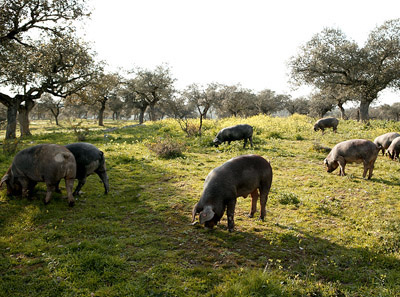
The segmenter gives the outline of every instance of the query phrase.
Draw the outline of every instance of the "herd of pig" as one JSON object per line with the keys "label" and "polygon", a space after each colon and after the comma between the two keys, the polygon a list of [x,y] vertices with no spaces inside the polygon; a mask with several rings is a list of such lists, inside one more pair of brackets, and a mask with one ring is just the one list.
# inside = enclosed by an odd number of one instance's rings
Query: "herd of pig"
{"label": "herd of pig", "polygon": [[[55,144],[39,144],[23,150],[16,154],[11,165],[1,180],[0,187],[5,183],[8,195],[21,195],[30,199],[35,186],[38,182],[45,182],[47,189],[45,204],[49,203],[53,192],[60,192],[59,185],[61,179],[65,179],[68,202],[70,206],[74,206],[74,196],[78,195],[88,176],[95,173],[100,177],[104,185],[105,193],[109,193],[109,184],[106,170],[104,154],[92,144],[80,142],[63,146]],[[249,218],[254,216],[258,199],[260,200],[260,219],[264,220],[269,191],[271,187],[273,174],[270,163],[260,156],[256,155],[242,155],[229,160],[209,173],[205,180],[203,191],[199,201],[194,207],[192,213],[192,225],[196,224],[196,215],[199,214],[199,222],[209,228],[213,228],[220,221],[226,209],[227,213],[228,231],[234,231],[234,216],[237,197],[246,197],[250,194],[252,198]],[[381,149],[383,155],[386,149],[391,159],[399,159],[400,147],[400,134],[391,132],[377,137],[374,142],[363,139],[354,139],[341,142],[334,146],[324,161],[329,173],[340,167],[339,175],[344,176],[346,163],[364,163],[363,179],[368,172],[368,180],[372,175],[374,164]],[[213,141],[215,146],[225,142],[244,140],[244,149],[248,140],[253,147],[252,137],[254,129],[249,125],[244,124],[222,129]],[[335,118],[324,118],[317,121],[314,126],[315,131],[331,128],[336,132],[339,121]],[[78,179],[78,185],[73,192],[74,179]]]}
{"label": "herd of pig", "polygon": [[[38,182],[45,182],[47,189],[45,200],[45,204],[49,203],[53,192],[60,192],[59,185],[61,179],[65,179],[68,202],[70,206],[74,205],[74,196],[78,195],[80,190],[85,183],[87,178],[90,174],[95,173],[100,177],[104,185],[106,194],[109,190],[109,184],[106,170],[104,154],[97,148],[93,145],[88,143],[75,143],[64,146],[56,144],[40,144],[22,150],[16,154],[11,165],[3,177],[0,182],[0,187],[6,182],[8,195],[20,195],[31,199],[34,188]],[[73,192],[74,179],[78,179],[78,184],[74,192]]]}

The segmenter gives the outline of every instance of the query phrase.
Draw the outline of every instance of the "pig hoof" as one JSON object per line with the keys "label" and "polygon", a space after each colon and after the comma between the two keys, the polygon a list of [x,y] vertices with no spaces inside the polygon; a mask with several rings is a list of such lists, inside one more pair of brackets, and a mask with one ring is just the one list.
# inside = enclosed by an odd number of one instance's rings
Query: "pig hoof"
{"label": "pig hoof", "polygon": [[234,228],[231,228],[227,230],[230,232],[230,233],[234,231]]}
{"label": "pig hoof", "polygon": [[49,204],[49,201],[44,200],[44,204],[47,205]]}
{"label": "pig hoof", "polygon": [[73,207],[75,203],[75,201],[70,201],[69,204],[70,207]]}
{"label": "pig hoof", "polygon": [[61,192],[61,190],[60,189],[56,189],[55,192],[60,194]]}
{"label": "pig hoof", "polygon": [[249,218],[253,218],[254,216],[254,214],[249,214],[247,215]]}

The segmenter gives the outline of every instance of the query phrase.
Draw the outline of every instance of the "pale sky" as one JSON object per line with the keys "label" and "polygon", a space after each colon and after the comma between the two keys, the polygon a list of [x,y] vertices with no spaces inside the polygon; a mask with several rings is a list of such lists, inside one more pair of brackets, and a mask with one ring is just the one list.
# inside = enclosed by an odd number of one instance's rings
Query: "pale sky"
{"label": "pale sky", "polygon": [[[177,79],[176,86],[180,90],[192,83],[204,85],[213,82],[231,85],[237,83],[256,92],[269,88],[279,94],[290,94],[294,97],[308,94],[305,90],[292,91],[289,82],[287,61],[297,53],[299,47],[308,41],[325,27],[340,28],[348,37],[363,45],[370,31],[388,20],[400,17],[400,0],[356,0],[338,0],[334,1],[314,0],[159,0],[92,0],[93,11],[91,20],[86,21],[84,29],[86,40],[91,41],[99,59],[106,61],[111,69],[121,68],[128,70],[138,67],[153,69],[164,62],[169,65],[173,77]],[[386,92],[380,99],[380,103],[392,103],[400,100],[400,94]]]}

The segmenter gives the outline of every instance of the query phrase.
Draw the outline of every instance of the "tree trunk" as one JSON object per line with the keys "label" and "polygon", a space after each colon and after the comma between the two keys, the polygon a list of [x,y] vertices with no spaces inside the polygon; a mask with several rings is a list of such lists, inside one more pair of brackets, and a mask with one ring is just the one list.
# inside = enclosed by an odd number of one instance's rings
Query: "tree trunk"
{"label": "tree trunk", "polygon": [[369,120],[369,107],[371,102],[367,101],[362,101],[361,100],[359,109],[360,115],[360,120],[363,122],[365,122]]}
{"label": "tree trunk", "polygon": [[146,107],[142,107],[138,110],[140,110],[139,117],[139,124],[143,124],[144,120],[144,114],[146,110],[147,106]]}
{"label": "tree trunk", "polygon": [[203,115],[204,114],[200,113],[200,120],[198,133],[200,137],[202,134],[202,129],[203,119]]}
{"label": "tree trunk", "polygon": [[19,102],[11,102],[11,103],[7,108],[7,121],[6,134],[5,138],[6,140],[11,139],[16,139],[17,116]]}
{"label": "tree trunk", "polygon": [[150,114],[150,119],[151,121],[155,121],[156,120],[155,115],[155,103],[153,103],[149,105],[150,107],[150,111],[149,116]]}
{"label": "tree trunk", "polygon": [[347,118],[347,117],[345,113],[345,109],[343,107],[343,103],[339,103],[337,104],[341,114],[341,118],[342,120],[346,120]]}
{"label": "tree trunk", "polygon": [[101,107],[99,111],[98,120],[98,125],[100,126],[104,126],[103,120],[104,116],[104,112],[106,107],[105,102],[103,103],[102,101],[101,106]]}
{"label": "tree trunk", "polygon": [[30,123],[29,118],[29,114],[33,108],[34,108],[35,104],[34,100],[30,99],[25,99],[25,105],[19,105],[18,110],[18,120],[20,125],[20,129],[21,137],[27,136],[31,136],[30,127],[29,128]]}

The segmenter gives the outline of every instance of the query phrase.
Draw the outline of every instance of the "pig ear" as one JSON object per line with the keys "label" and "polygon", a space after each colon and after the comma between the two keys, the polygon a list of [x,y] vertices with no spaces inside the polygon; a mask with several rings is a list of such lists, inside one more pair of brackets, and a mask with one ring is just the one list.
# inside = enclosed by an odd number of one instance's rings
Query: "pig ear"
{"label": "pig ear", "polygon": [[0,189],[2,187],[3,183],[7,181],[8,179],[9,181],[9,175],[7,174],[5,174],[1,180],[0,183]]}
{"label": "pig ear", "polygon": [[206,206],[202,212],[200,212],[200,216],[199,218],[200,224],[202,224],[207,221],[211,220],[214,216],[215,214],[211,207],[212,206],[208,206],[207,208]]}

